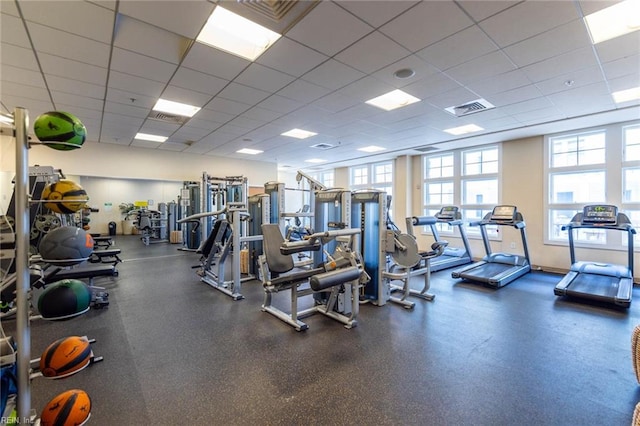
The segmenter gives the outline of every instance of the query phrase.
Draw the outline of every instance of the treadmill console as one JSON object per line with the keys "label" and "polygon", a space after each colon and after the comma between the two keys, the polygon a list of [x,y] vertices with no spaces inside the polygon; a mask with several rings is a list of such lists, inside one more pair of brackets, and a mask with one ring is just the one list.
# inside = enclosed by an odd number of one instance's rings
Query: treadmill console
{"label": "treadmill console", "polygon": [[442,220],[454,220],[458,218],[458,210],[459,210],[457,206],[445,206],[441,208],[441,209],[435,216],[437,219]]}
{"label": "treadmill console", "polygon": [[598,225],[616,225],[617,223],[618,210],[616,206],[612,205],[588,205],[583,208],[582,222],[583,224]]}
{"label": "treadmill console", "polygon": [[495,221],[515,221],[517,211],[516,206],[504,205],[495,206],[491,214],[490,220]]}

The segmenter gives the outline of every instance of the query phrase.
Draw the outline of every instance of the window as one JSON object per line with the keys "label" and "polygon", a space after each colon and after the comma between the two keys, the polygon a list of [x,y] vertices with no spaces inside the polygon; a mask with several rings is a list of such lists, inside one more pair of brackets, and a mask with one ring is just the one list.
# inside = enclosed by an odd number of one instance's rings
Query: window
{"label": "window", "polygon": [[308,174],[313,178],[318,181],[328,188],[332,188],[335,187],[335,179],[333,170],[326,171],[322,171]]}
{"label": "window", "polygon": [[[620,212],[626,213],[632,221],[640,219],[640,124],[635,123],[630,125],[613,124],[600,128],[549,136],[545,139],[548,162],[546,167],[547,189],[546,203],[547,209],[546,225],[547,233],[545,239],[546,243],[566,243],[568,239],[567,232],[562,230],[562,226],[570,222],[575,214],[582,211],[584,204],[603,203],[617,205]],[[626,245],[627,235],[619,232],[589,229],[574,230],[574,239],[577,245],[598,246],[616,249],[622,249]]]}
{"label": "window", "polygon": [[[481,220],[499,201],[499,180],[500,156],[499,147],[495,146],[484,147],[423,156],[423,210],[425,215],[435,215],[443,205],[459,205],[465,223]],[[439,224],[438,230],[445,234],[453,234],[454,230],[446,225]],[[469,235],[480,236],[480,229],[476,227],[467,227]],[[488,235],[495,238],[498,234],[495,227],[487,227]]]}
{"label": "window", "polygon": [[393,198],[393,161],[385,161],[387,162],[374,163],[358,166],[350,167],[350,189],[355,190],[375,189],[383,191],[391,198],[391,205],[388,212],[389,217],[392,215]]}

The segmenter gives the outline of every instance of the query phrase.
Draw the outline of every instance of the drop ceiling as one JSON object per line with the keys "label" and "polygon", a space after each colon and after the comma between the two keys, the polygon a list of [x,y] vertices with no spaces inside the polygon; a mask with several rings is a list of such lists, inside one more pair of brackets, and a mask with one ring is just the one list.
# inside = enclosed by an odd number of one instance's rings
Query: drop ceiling
{"label": "drop ceiling", "polygon": [[[17,106],[28,108],[31,118],[51,109],[73,112],[88,128],[88,139],[104,146],[121,145],[194,154],[266,161],[297,168],[326,168],[422,152],[506,140],[640,118],[640,102],[614,103],[611,93],[640,85],[640,31],[592,46],[583,16],[616,3],[611,1],[301,1],[279,22],[240,1],[43,1],[0,1],[1,51],[0,100],[2,112],[11,113]],[[215,6],[226,7],[278,30],[283,36],[253,63],[194,41]],[[159,97],[203,108],[185,124],[157,119],[151,109]],[[422,100],[391,112],[379,109],[364,102],[398,88]],[[496,107],[460,117],[445,110],[481,99]],[[443,130],[471,123],[485,129],[471,136],[452,136]],[[167,143],[158,143],[133,139],[138,132],[168,136]],[[296,127],[318,135],[302,140],[280,135]],[[370,155],[358,150],[373,144],[387,150]],[[411,77],[399,80],[393,73],[408,68],[414,71]],[[235,153],[243,147],[264,151],[256,156]],[[311,157],[327,160],[319,166],[303,162]],[[283,1],[269,0],[262,4],[270,7]]]}

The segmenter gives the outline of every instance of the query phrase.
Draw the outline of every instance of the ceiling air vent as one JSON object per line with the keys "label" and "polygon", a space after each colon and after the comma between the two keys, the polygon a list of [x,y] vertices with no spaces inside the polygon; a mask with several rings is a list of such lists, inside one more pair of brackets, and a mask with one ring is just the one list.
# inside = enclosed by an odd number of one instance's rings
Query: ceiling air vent
{"label": "ceiling air vent", "polygon": [[439,149],[434,146],[424,146],[422,147],[413,148],[417,151],[422,152],[428,152],[433,151]]}
{"label": "ceiling air vent", "polygon": [[324,150],[326,150],[334,147],[333,145],[325,143],[320,143],[310,146],[313,148]]}
{"label": "ceiling air vent", "polygon": [[462,105],[445,108],[446,111],[458,117],[464,116],[475,113],[483,111],[489,109],[495,108],[496,107],[484,99],[478,99],[471,102]]}
{"label": "ceiling air vent", "polygon": [[148,116],[149,119],[165,122],[168,123],[184,125],[191,117],[181,116],[162,112],[152,111]]}

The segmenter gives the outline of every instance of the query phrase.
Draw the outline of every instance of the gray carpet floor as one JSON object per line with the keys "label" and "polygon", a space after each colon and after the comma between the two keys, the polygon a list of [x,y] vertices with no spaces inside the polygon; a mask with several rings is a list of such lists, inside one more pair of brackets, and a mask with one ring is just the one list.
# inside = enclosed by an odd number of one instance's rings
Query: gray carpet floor
{"label": "gray carpet floor", "polygon": [[[327,317],[316,315],[306,319],[310,329],[300,333],[260,309],[264,292],[259,281],[243,283],[244,300],[236,301],[200,281],[192,267],[198,263],[198,255],[165,243],[144,246],[137,236],[117,236],[115,245],[122,249],[119,276],[95,281],[109,290],[110,307],[62,322],[33,321],[31,326],[33,358],[51,342],[66,335],[86,335],[96,340],[92,350],[105,360],[62,380],[34,379],[31,406],[39,412],[49,399],[66,389],[83,389],[93,398],[91,425],[461,425],[629,425],[640,393],[632,368],[630,344],[632,330],[640,321],[640,298],[628,311],[557,298],[552,289],[562,276],[537,271],[498,290],[452,280],[448,271],[433,273],[431,291],[437,295],[433,302],[417,300],[413,312],[391,303],[385,306],[361,305],[358,327],[349,330]],[[15,322],[7,319],[1,324],[7,334],[15,333]]]}

